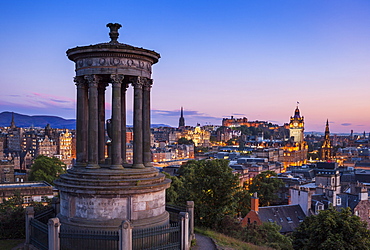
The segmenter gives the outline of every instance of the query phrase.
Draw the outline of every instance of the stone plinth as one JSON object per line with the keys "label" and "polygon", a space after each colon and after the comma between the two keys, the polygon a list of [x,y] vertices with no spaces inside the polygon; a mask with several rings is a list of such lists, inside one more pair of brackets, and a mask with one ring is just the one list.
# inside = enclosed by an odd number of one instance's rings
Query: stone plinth
{"label": "stone plinth", "polygon": [[60,190],[60,213],[58,216],[62,224],[67,225],[71,228],[116,230],[124,220],[129,220],[135,228],[142,228],[168,224],[168,214],[165,210],[165,189],[170,186],[170,180],[167,179],[154,168],[111,170],[102,168],[97,170],[83,169],[72,169],[55,182],[55,186]]}

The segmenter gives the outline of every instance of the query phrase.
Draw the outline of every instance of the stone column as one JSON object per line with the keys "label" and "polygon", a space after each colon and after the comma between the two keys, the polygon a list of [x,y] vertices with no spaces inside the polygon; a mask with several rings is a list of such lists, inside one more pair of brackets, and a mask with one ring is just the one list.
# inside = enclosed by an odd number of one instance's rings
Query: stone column
{"label": "stone column", "polygon": [[30,223],[33,218],[34,220],[34,208],[32,207],[26,207],[25,212],[26,216],[25,217],[25,230],[26,236],[25,245],[26,249],[28,249],[31,242],[31,227]]}
{"label": "stone column", "polygon": [[126,131],[127,133],[126,125],[127,127],[126,120],[126,93],[128,86],[127,81],[125,81],[122,86],[121,89],[121,143],[122,143],[121,147],[122,153],[121,152],[122,160],[122,164],[126,164],[127,163],[126,156]]}
{"label": "stone column", "polygon": [[88,98],[86,82],[82,77],[75,77],[74,80],[76,82],[77,90],[77,94],[76,125],[76,167],[85,166],[87,162],[87,142],[88,136],[87,138],[88,118]]}
{"label": "stone column", "polygon": [[143,92],[142,90],[144,77],[133,77],[132,85],[134,86],[134,117],[133,122],[134,132],[133,155],[133,168],[145,168],[143,161],[143,130],[142,107],[143,103],[142,96]]}
{"label": "stone column", "polygon": [[181,250],[188,250],[190,249],[189,240],[189,217],[187,212],[180,212],[179,214],[181,226]]}
{"label": "stone column", "polygon": [[60,250],[60,237],[59,239],[60,225],[61,225],[58,218],[52,218],[48,220],[48,249],[51,250]]}
{"label": "stone column", "polygon": [[190,243],[194,238],[195,240],[194,227],[194,201],[187,201],[186,204],[186,211],[188,212],[189,218],[189,239]]}
{"label": "stone column", "polygon": [[122,113],[121,108],[122,103],[121,102],[121,88],[124,77],[123,75],[113,75],[113,73],[110,77],[112,82],[112,129],[111,134],[112,132],[111,159],[111,169],[123,169],[122,164],[122,155],[121,157],[122,152],[121,147],[122,143],[121,121],[122,123],[121,117]]}
{"label": "stone column", "polygon": [[119,234],[119,250],[132,250],[132,226],[130,222],[131,221],[124,220],[126,221],[123,221],[120,227]]}
{"label": "stone column", "polygon": [[105,95],[106,85],[105,83],[101,83],[98,87],[98,121],[99,119],[98,128],[98,160],[99,164],[103,164],[105,159]]}
{"label": "stone column", "polygon": [[151,79],[147,79],[144,81],[143,90],[143,162],[146,168],[147,167],[152,167],[151,160],[151,142],[151,133],[150,104],[150,91],[152,86],[153,80]]}
{"label": "stone column", "polygon": [[88,136],[88,164],[86,168],[92,168],[90,169],[100,168],[98,164],[98,90],[99,76],[95,75],[86,75],[85,78],[88,82],[89,86],[88,93],[89,97],[88,98],[89,109]]}

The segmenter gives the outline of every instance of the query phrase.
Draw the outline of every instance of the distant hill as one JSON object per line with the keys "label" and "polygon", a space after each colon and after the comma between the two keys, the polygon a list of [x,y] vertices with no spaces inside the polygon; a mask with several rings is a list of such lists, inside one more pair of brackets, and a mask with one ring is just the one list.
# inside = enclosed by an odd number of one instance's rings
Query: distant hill
{"label": "distant hill", "polygon": [[[37,115],[33,116],[14,113],[14,121],[16,126],[19,127],[32,127],[30,126],[39,127],[45,127],[48,123],[53,128],[58,128],[75,129],[76,125],[76,120],[74,119],[66,119],[59,117],[55,116]],[[0,113],[0,126],[3,127],[9,127],[11,123],[12,116],[12,112],[6,112],[8,111]]]}
{"label": "distant hill", "polygon": [[[51,128],[57,128],[64,129],[62,128],[71,129],[76,129],[76,119],[65,119],[57,116],[35,115],[33,116],[14,113],[14,120],[17,127],[46,127],[47,124],[50,124]],[[12,112],[5,111],[5,112],[0,113],[0,127],[9,127],[11,123],[12,116]],[[152,124],[151,127],[170,127],[169,125],[163,124]],[[128,127],[132,127],[132,125],[127,125]]]}

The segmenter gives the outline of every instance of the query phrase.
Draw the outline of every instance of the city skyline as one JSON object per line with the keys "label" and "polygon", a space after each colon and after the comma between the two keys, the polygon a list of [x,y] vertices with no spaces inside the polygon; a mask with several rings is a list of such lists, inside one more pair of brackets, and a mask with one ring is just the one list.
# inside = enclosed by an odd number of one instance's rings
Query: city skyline
{"label": "city skyline", "polygon": [[[74,64],[65,56],[65,51],[70,48],[109,41],[107,22],[121,22],[119,42],[156,51],[162,55],[159,62],[153,66],[152,113],[152,123],[161,123],[176,126],[183,106],[186,125],[207,124],[220,125],[223,117],[246,117],[250,120],[265,120],[281,125],[289,122],[298,101],[301,115],[305,117],[305,131],[323,132],[328,118],[331,133],[370,132],[370,118],[368,114],[370,103],[368,96],[370,88],[370,31],[367,27],[370,23],[370,2],[360,1],[236,1],[230,2],[218,1],[208,4],[196,1],[179,2],[165,1],[112,1],[103,5],[93,1],[66,1],[62,3],[13,1],[0,4],[4,12],[0,19],[3,26],[0,32],[2,39],[0,49],[2,74],[0,78],[2,89],[0,96],[0,112],[7,111],[30,115],[52,115],[75,119],[75,105]],[[132,119],[132,107],[128,107],[128,124]],[[131,103],[132,92],[130,87],[127,104]],[[110,109],[109,100],[106,107]]]}

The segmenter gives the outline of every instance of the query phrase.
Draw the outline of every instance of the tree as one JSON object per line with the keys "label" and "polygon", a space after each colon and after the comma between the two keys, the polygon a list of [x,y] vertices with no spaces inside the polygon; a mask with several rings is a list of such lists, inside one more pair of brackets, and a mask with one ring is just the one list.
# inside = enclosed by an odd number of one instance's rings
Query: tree
{"label": "tree", "polygon": [[179,202],[185,203],[188,199],[194,201],[195,205],[195,219],[199,226],[214,227],[222,220],[222,218],[226,215],[236,216],[238,203],[237,192],[246,192],[239,185],[239,180],[238,176],[233,174],[227,160],[205,160],[197,161],[193,160],[187,162],[187,164],[181,167],[178,172],[182,179],[184,188],[176,191],[179,193]]}
{"label": "tree", "polygon": [[171,176],[171,175],[165,172],[162,172],[165,174],[166,178],[171,179],[171,185],[166,191],[166,203],[173,204],[178,204],[179,194],[178,190],[182,190],[184,188],[184,184],[181,178],[175,176]]}
{"label": "tree", "polygon": [[274,202],[277,198],[276,192],[277,192],[279,188],[283,186],[284,184],[282,180],[277,178],[277,174],[275,172],[271,171],[264,171],[259,174],[252,179],[252,183],[247,186],[248,189],[250,193],[254,193],[257,192],[259,200],[260,205],[263,206],[267,206]]}
{"label": "tree", "polygon": [[242,239],[247,242],[257,245],[262,245],[276,249],[292,249],[292,243],[290,238],[281,234],[280,231],[281,227],[274,223],[266,222],[261,225],[250,224],[245,227],[243,232]]}
{"label": "tree", "polygon": [[327,210],[322,211],[317,215],[307,217],[296,229],[293,233],[293,245],[294,249],[331,249],[335,250],[348,249],[370,249],[370,233],[365,222],[361,221],[359,217],[352,214],[350,208],[343,209],[339,212],[332,207]]}
{"label": "tree", "polygon": [[31,168],[29,179],[31,181],[45,181],[51,184],[58,178],[60,174],[62,174],[66,172],[66,165],[61,161],[57,158],[53,157],[51,158],[43,155],[39,155],[35,160]]}
{"label": "tree", "polygon": [[[13,196],[8,199],[3,199],[3,201],[0,205],[0,239],[19,239],[25,237],[25,208],[22,206],[23,202],[23,198],[18,191]],[[32,201],[32,202],[27,205],[34,207],[36,213],[44,210],[49,208],[49,205],[44,206],[42,203]]]}
{"label": "tree", "polygon": [[186,145],[190,145],[195,143],[190,139],[191,140],[189,140],[184,137],[180,137],[182,138],[179,138],[177,143],[180,145],[184,144]]}

